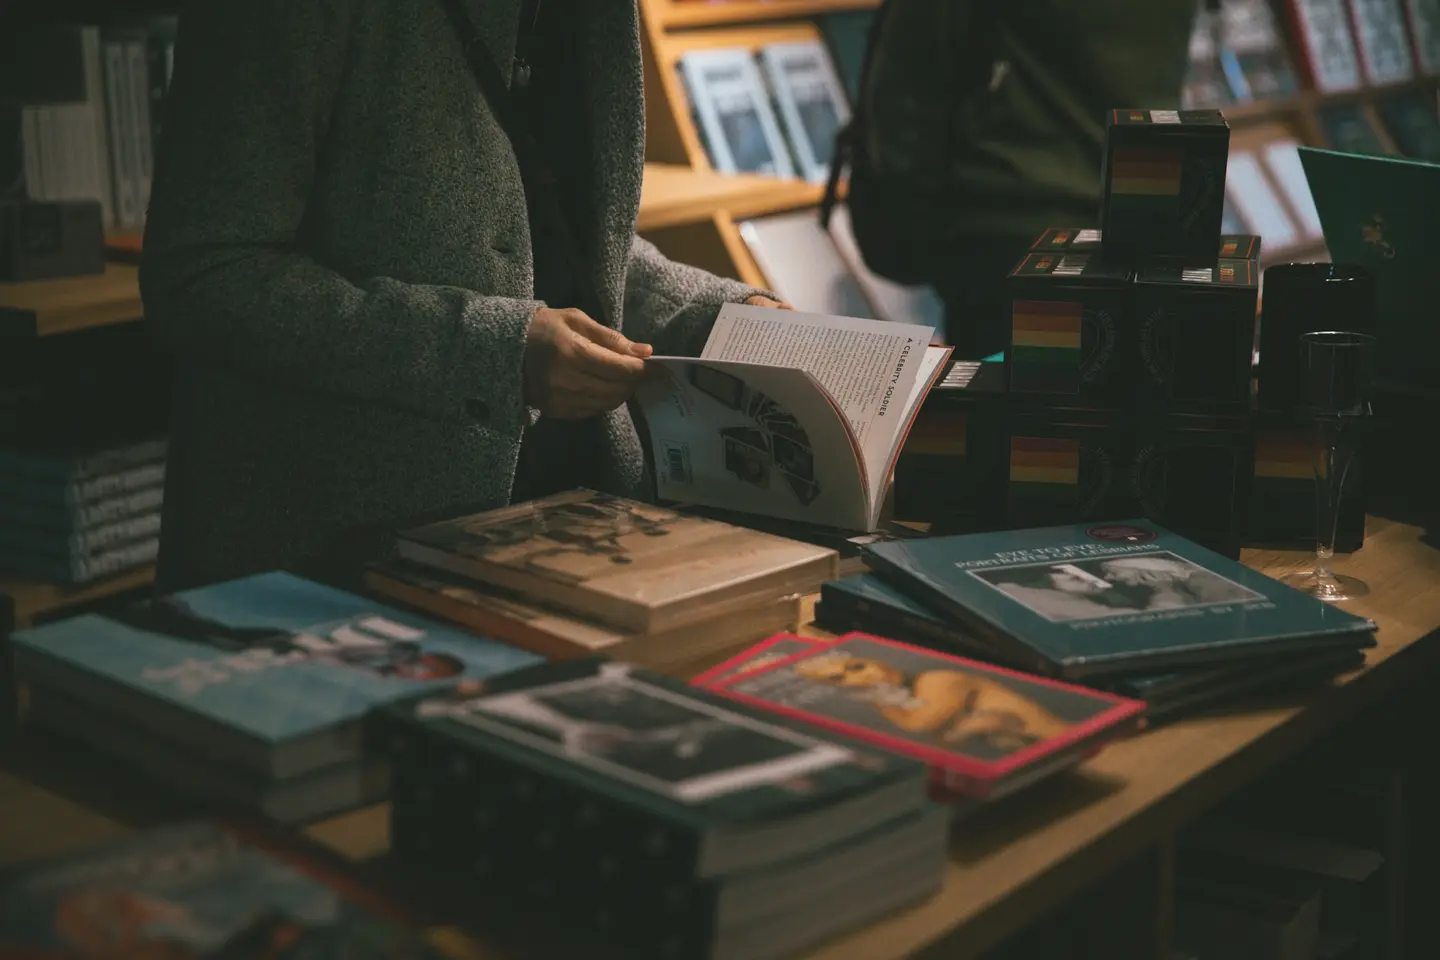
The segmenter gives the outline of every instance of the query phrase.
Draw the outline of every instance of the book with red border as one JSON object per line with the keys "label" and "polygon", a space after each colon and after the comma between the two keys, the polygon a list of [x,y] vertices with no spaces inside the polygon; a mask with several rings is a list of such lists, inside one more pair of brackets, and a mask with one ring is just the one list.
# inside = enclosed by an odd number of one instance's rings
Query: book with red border
{"label": "book with red border", "polygon": [[733,659],[711,673],[731,675],[706,688],[737,701],[927,763],[943,773],[943,783],[958,794],[992,800],[1079,761],[1110,740],[1139,728],[1146,705],[1142,702],[861,633],[850,633],[836,640],[746,670]]}

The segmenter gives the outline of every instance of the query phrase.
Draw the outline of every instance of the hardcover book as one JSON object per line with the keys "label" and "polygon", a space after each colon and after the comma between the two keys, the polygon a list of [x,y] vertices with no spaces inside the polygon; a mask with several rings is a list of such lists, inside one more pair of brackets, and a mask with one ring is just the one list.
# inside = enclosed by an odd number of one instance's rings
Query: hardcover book
{"label": "hardcover book", "polygon": [[531,654],[281,572],[262,574],[155,599],[104,614],[87,614],[17,632],[12,638],[17,678],[43,688],[65,691],[100,711],[125,717],[155,737],[263,776],[282,779],[360,757],[360,721],[369,709],[414,692],[532,664],[539,659]]}
{"label": "hardcover book", "polygon": [[372,733],[378,750],[391,759],[396,779],[393,843],[411,855],[422,854],[411,838],[427,835],[423,823],[407,816],[411,787],[434,782],[433,767],[464,771],[464,787],[438,796],[426,790],[431,807],[457,803],[472,811],[471,827],[533,847],[540,832],[547,836],[544,848],[568,850],[575,877],[604,870],[603,853],[622,850],[641,859],[628,867],[652,878],[679,882],[739,874],[810,854],[924,808],[926,773],[921,765],[817,736],[737,707],[720,698],[629,664],[591,659],[549,664],[393,704],[374,714]]}
{"label": "hardcover book", "polygon": [[1355,43],[1347,0],[1288,0],[1287,12],[1295,32],[1311,87],[1322,93],[1335,93],[1358,89],[1362,84],[1362,70]]}
{"label": "hardcover book", "polygon": [[43,580],[68,584],[82,584],[153,563],[158,555],[159,537],[152,536],[88,551],[73,551],[63,542],[41,550],[0,537],[0,568]]}
{"label": "hardcover book", "polygon": [[823,44],[818,40],[768,44],[760,50],[759,57],[779,109],[779,113],[802,178],[815,183],[823,183],[827,178],[838,132],[850,117],[849,104],[840,79]]}
{"label": "hardcover book", "polygon": [[809,593],[835,574],[839,557],[832,550],[593,491],[573,490],[547,498],[400,532],[397,545],[401,557],[419,566],[469,578],[485,586],[509,591],[525,599],[599,621],[614,629],[637,633],[652,633],[680,628],[799,593]]}
{"label": "hardcover book", "polygon": [[620,632],[591,621],[575,618],[526,602],[505,591],[480,589],[472,582],[394,561],[380,563],[365,571],[365,585],[383,597],[554,660],[570,659],[600,654],[630,661],[652,669],[665,669],[691,663],[711,653],[778,632],[794,629],[801,619],[801,596],[793,595],[667,631],[645,634]]}
{"label": "hardcover book", "polygon": [[721,173],[752,173],[791,177],[795,174],[787,146],[771,107],[759,69],[749,50],[737,48],[693,51],[681,58],[678,67],[713,167]]}
{"label": "hardcover book", "polygon": [[112,446],[74,450],[12,448],[0,449],[0,475],[15,476],[20,475],[62,483],[94,477],[164,460],[168,445],[165,439],[159,438]]}
{"label": "hardcover book", "polygon": [[74,510],[90,503],[162,486],[165,478],[165,462],[154,462],[121,469],[114,472],[68,478],[59,478],[23,473],[0,474],[0,498],[23,501],[38,510]]}
{"label": "hardcover book", "polygon": [[1047,674],[1077,679],[1124,673],[1155,672],[1215,662],[1329,648],[1359,649],[1374,646],[1374,623],[1308,596],[1147,521],[1136,520],[874,544],[865,552],[884,579],[998,649],[1014,650],[1013,661],[1030,663]]}
{"label": "hardcover book", "polygon": [[878,528],[889,480],[910,425],[952,351],[932,345],[933,328],[730,304],[723,306],[700,358],[653,357],[646,363],[657,370],[636,391],[661,499],[868,533]]}
{"label": "hardcover book", "polygon": [[1415,77],[1415,67],[1411,49],[1404,0],[1350,0],[1351,10],[1359,52],[1369,83],[1375,87],[1402,83]]}
{"label": "hardcover book", "polygon": [[1417,72],[1431,76],[1440,74],[1440,0],[1405,0],[1405,9]]}
{"label": "hardcover book", "polygon": [[222,827],[208,823],[186,823],[130,836],[103,847],[23,869],[0,878],[0,956],[41,958],[82,957],[168,958],[195,957],[344,957],[359,960],[438,958],[418,933],[404,927],[372,897],[363,895],[300,858],[273,853]]}
{"label": "hardcover book", "polygon": [[1221,6],[1222,29],[1225,45],[1234,57],[1239,76],[1238,86],[1242,85],[1249,97],[1239,99],[1274,100],[1295,96],[1298,86],[1285,45],[1268,0],[1227,0]]}
{"label": "hardcover book", "polygon": [[803,651],[778,662],[745,670],[709,688],[745,704],[919,760],[944,773],[950,789],[991,800],[1034,779],[1035,768],[1052,768],[1060,758],[1075,758],[1136,727],[1145,704],[1108,694],[1058,683],[934,651],[862,634],[850,634],[830,643]]}
{"label": "hardcover book", "polygon": [[51,535],[63,537],[83,535],[95,528],[123,522],[150,514],[158,515],[163,501],[163,486],[155,486],[116,496],[67,506],[63,504],[42,507],[23,500],[0,497],[0,525],[13,525],[45,530]]}
{"label": "hardcover book", "polygon": [[[1363,652],[1341,649],[1184,669],[1096,678],[1091,685],[1116,694],[1147,702],[1146,719],[1152,724],[1252,690],[1291,685],[1295,681],[1322,679],[1363,663]],[[982,642],[971,633],[873,575],[858,575],[827,583],[815,608],[816,625],[839,635],[855,632],[867,633],[1024,670],[1029,667],[1044,673],[1050,668],[1042,659],[1020,662],[1006,658],[1015,652]],[[723,674],[718,680],[751,667],[746,663]],[[756,657],[756,667],[770,660]]]}

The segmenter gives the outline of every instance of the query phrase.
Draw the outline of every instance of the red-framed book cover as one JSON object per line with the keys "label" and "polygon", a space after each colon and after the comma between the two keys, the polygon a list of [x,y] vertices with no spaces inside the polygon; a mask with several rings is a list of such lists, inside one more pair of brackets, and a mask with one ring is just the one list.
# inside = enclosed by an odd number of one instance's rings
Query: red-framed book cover
{"label": "red-framed book cover", "polygon": [[1082,754],[1102,743],[1141,727],[1146,706],[1143,702],[854,631],[819,646],[829,651],[849,641],[861,640],[954,665],[958,671],[1082,697],[1103,706],[1098,712],[1069,726],[1062,734],[1025,746],[997,760],[985,761],[917,743],[900,736],[879,733],[862,725],[779,704],[735,690],[734,685],[785,669],[817,652],[813,647],[750,669],[734,670],[758,652],[756,647],[718,667],[711,674],[722,675],[728,663],[731,675],[705,688],[758,709],[837,733],[874,747],[925,762],[942,774],[948,787],[982,799],[990,795],[1007,780],[1022,775],[1027,768],[1070,751]]}

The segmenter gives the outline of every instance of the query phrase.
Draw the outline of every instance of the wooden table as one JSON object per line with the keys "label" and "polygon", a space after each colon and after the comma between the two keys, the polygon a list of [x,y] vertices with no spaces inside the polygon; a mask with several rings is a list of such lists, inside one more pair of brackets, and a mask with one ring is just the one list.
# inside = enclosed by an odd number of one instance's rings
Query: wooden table
{"label": "wooden table", "polygon": [[[1372,517],[1366,548],[1336,566],[1368,582],[1371,594],[1343,605],[1379,622],[1379,643],[1363,670],[1289,702],[1218,713],[1168,725],[1108,748],[1075,776],[1043,785],[957,827],[942,891],[926,903],[812,951],[807,960],[886,960],[917,955],[964,958],[978,955],[1047,910],[1105,876],[1120,863],[1166,843],[1177,828],[1258,775],[1394,691],[1438,659],[1440,641],[1421,637],[1440,624],[1440,552],[1422,541],[1422,530]],[[66,783],[45,782],[0,767],[0,864],[53,854],[113,837],[129,829],[130,818],[105,813]],[[387,850],[384,806],[365,809],[309,827],[308,835],[355,861],[369,860]],[[1245,562],[1275,576],[1301,567],[1309,559],[1302,553],[1246,551]]]}

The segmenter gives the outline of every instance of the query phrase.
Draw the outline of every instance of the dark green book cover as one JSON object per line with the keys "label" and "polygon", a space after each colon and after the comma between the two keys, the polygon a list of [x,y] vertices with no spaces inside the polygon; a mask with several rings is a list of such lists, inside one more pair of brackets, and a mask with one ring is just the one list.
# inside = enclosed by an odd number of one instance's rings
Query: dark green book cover
{"label": "dark green book cover", "polygon": [[[711,876],[749,869],[807,853],[924,805],[928,772],[921,764],[812,734],[665,677],[622,663],[590,659],[537,667],[397,704],[378,715],[375,726],[383,749],[395,762],[396,795],[404,794],[416,756],[425,757],[415,778],[432,785],[437,806],[458,802],[484,814],[484,829],[507,842],[529,842],[545,831],[576,852],[577,859],[600,862],[608,851],[650,850],[646,873]],[[469,772],[441,790],[442,770]],[[537,811],[551,807],[557,815],[537,818]]]}
{"label": "dark green book cover", "polygon": [[1047,674],[1075,678],[1153,671],[1331,646],[1356,648],[1373,645],[1373,623],[1316,600],[1145,520],[1055,527],[876,544],[865,550],[874,567],[891,583],[992,644],[1045,667]]}

